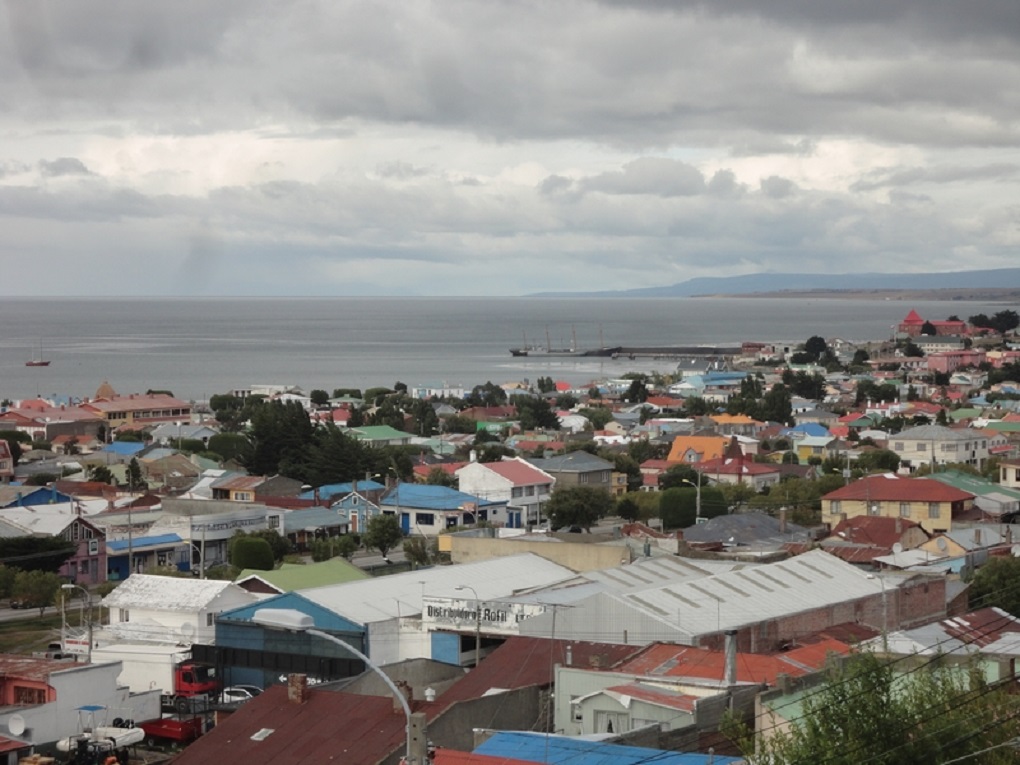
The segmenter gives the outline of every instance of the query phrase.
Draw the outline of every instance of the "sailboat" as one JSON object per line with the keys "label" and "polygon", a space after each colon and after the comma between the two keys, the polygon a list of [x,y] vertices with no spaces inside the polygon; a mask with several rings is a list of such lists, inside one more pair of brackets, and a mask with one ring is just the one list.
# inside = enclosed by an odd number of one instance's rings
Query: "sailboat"
{"label": "sailboat", "polygon": [[50,360],[44,359],[42,358],[41,347],[40,343],[37,353],[30,360],[25,362],[25,366],[30,367],[45,367],[50,365]]}

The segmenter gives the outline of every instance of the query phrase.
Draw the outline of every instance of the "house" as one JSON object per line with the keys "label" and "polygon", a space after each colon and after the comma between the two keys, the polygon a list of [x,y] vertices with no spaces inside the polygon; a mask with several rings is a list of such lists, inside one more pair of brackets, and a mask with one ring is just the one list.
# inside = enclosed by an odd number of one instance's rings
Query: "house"
{"label": "house", "polygon": [[258,601],[255,595],[228,581],[133,574],[102,600],[109,613],[108,637],[105,642],[167,643],[172,644],[213,643],[216,637],[215,618],[219,613]]}
{"label": "house", "polygon": [[107,579],[114,582],[125,580],[133,574],[137,574],[148,569],[173,567],[180,571],[190,571],[192,555],[190,545],[174,532],[170,534],[140,535],[119,539],[109,539],[106,543],[107,562],[106,573]]}
{"label": "house", "polygon": [[490,463],[470,462],[455,471],[460,490],[470,495],[507,503],[507,510],[518,512],[523,524],[528,526],[542,523],[542,507],[548,502],[556,482],[556,478],[518,457]]}
{"label": "house", "polygon": [[214,481],[211,485],[213,499],[224,500],[235,502],[259,502],[271,497],[298,497],[304,487],[303,482],[283,476],[254,476],[228,473]]}
{"label": "house", "polygon": [[857,564],[871,564],[876,558],[893,553],[898,547],[898,551],[915,549],[927,542],[929,537],[920,525],[905,518],[863,515],[842,519],[832,530],[829,536],[819,543],[821,548],[847,562]]}
{"label": "house", "polygon": [[934,320],[926,322],[913,308],[900,323],[897,328],[898,333],[910,337],[920,337],[926,323],[931,325],[937,336],[944,335],[965,335],[969,329],[967,323],[961,320]]}
{"label": "house", "polygon": [[350,533],[364,533],[370,519],[382,513],[382,509],[378,503],[370,500],[364,495],[358,491],[352,491],[336,501],[331,505],[331,509],[338,513],[345,522]]}
{"label": "house", "polygon": [[976,495],[972,506],[981,513],[981,521],[999,521],[1018,517],[1020,513],[1020,486],[1015,488],[994,483],[977,476],[955,470],[946,470],[931,474],[930,478]]}
{"label": "house", "polygon": [[938,425],[924,425],[910,428],[890,437],[887,447],[901,458],[903,466],[912,470],[921,464],[942,465],[949,463],[958,463],[967,464],[981,470],[990,456],[989,446],[990,440],[989,434],[978,430],[967,428],[956,429]]}
{"label": "house", "polygon": [[785,517],[785,512],[781,512],[779,518],[755,511],[750,512],[720,515],[686,529],[683,533],[684,539],[690,546],[700,549],[716,549],[731,552],[748,552],[756,556],[779,551],[792,544],[808,544],[812,539],[811,533],[804,527],[788,522]]}
{"label": "house", "polygon": [[289,510],[282,515],[283,528],[280,533],[288,539],[300,553],[307,552],[315,540],[335,538],[348,533],[348,517],[332,507],[310,507]]}
{"label": "house", "polygon": [[191,488],[199,479],[204,471],[185,455],[166,449],[156,450],[138,458],[138,462],[142,472],[143,479],[151,486],[161,486],[179,490]]}
{"label": "house", "polygon": [[[89,723],[79,709],[117,710],[108,720],[97,716],[95,724],[109,724],[114,716],[142,721],[158,718],[160,714],[159,691],[130,695],[127,688],[116,683],[121,670],[120,663],[70,663],[66,661],[20,655],[4,654],[0,656],[0,725],[8,739],[18,742],[18,749],[53,743],[63,738],[81,733],[83,725]],[[11,762],[0,754],[0,762]]]}
{"label": "house", "polygon": [[613,474],[614,464],[580,449],[564,454],[543,458],[532,458],[527,460],[531,465],[555,479],[557,487],[587,486],[604,489],[612,494],[614,487]]}
{"label": "house", "polygon": [[745,414],[732,415],[723,413],[709,416],[717,432],[724,436],[736,435],[756,437],[765,426],[765,423],[757,421]]}
{"label": "house", "polygon": [[888,473],[867,476],[822,496],[822,522],[833,527],[844,519],[864,515],[905,518],[916,523],[931,534],[951,530],[953,517],[962,513],[973,500],[974,495],[928,478],[910,478]]}
{"label": "house", "polygon": [[62,538],[74,545],[74,552],[60,567],[59,574],[70,582],[86,587],[106,582],[107,576],[106,533],[85,518],[80,516],[73,519],[60,534]]}
{"label": "house", "polygon": [[396,514],[404,534],[413,534],[431,537],[444,530],[462,525],[476,525],[482,520],[519,529],[523,522],[521,512],[509,508],[504,500],[482,498],[444,486],[401,482],[384,494],[378,505],[384,514]]}
{"label": "house", "polygon": [[671,465],[686,464],[692,465],[697,463],[722,457],[731,439],[723,436],[704,436],[682,435],[675,438],[666,461]]}
{"label": "house", "polygon": [[404,446],[409,444],[414,436],[413,434],[401,431],[386,425],[379,426],[361,426],[354,428],[349,428],[347,432],[356,439],[374,448],[380,448],[386,446]]}
{"label": "house", "polygon": [[185,423],[181,424],[162,424],[154,428],[150,434],[154,442],[167,446],[185,440],[198,440],[207,444],[210,438],[219,434],[219,430],[202,423],[193,424]]}
{"label": "house", "polygon": [[713,484],[740,484],[749,485],[757,492],[778,484],[781,478],[781,472],[776,464],[768,463],[757,463],[745,455],[735,436],[732,436],[724,454],[720,457],[694,463],[691,467]]}
{"label": "house", "polygon": [[5,440],[0,439],[0,484],[9,484],[14,475],[14,466],[13,457],[8,442]]}
{"label": "house", "polygon": [[122,426],[146,426],[167,423],[190,423],[192,413],[191,404],[166,394],[132,394],[124,396],[116,394],[108,383],[104,382],[97,391],[95,398],[82,403],[80,408],[93,413],[104,421],[110,432]]}

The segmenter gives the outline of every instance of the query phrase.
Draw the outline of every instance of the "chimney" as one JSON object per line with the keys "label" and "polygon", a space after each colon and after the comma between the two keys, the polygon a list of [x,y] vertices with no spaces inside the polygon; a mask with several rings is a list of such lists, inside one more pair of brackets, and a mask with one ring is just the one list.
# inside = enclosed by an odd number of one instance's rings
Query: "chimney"
{"label": "chimney", "polygon": [[291,703],[298,704],[303,704],[309,699],[309,692],[307,680],[307,676],[303,674],[290,674],[287,678],[287,685],[288,699]]}
{"label": "chimney", "polygon": [[[394,683],[408,704],[409,706],[413,701],[413,692],[410,684],[402,680],[396,680]],[[404,708],[395,696],[393,700],[394,711],[397,712],[403,713]]]}
{"label": "chimney", "polygon": [[787,529],[787,509],[785,506],[780,508],[779,515],[779,533],[785,534]]}
{"label": "chimney", "polygon": [[731,687],[737,684],[737,630],[728,630],[724,632],[725,638],[725,660],[724,683],[727,687]]}
{"label": "chimney", "polygon": [[974,539],[975,545],[982,545],[982,536],[980,528],[974,528]]}

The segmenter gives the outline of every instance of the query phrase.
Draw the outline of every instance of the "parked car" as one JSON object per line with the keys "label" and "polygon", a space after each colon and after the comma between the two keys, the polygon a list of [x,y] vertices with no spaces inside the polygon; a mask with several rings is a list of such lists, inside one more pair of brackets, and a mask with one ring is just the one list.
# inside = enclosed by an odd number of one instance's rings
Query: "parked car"
{"label": "parked car", "polygon": [[251,699],[263,692],[258,686],[241,684],[224,688],[221,694],[221,701],[224,703],[242,703]]}

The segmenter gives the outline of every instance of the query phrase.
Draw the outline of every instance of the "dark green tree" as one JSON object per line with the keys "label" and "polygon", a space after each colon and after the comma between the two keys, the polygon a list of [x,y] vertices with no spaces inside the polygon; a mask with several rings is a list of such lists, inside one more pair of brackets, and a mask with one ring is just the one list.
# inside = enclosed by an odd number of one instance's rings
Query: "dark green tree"
{"label": "dark green tree", "polygon": [[101,483],[112,484],[116,482],[111,471],[106,465],[99,464],[91,466],[86,470],[90,481]]}
{"label": "dark green tree", "polygon": [[137,491],[147,487],[143,479],[140,464],[136,458],[132,458],[128,464],[126,475],[128,487],[130,491]]}
{"label": "dark green tree", "polygon": [[608,492],[600,488],[585,486],[571,486],[554,490],[545,508],[551,527],[555,529],[577,526],[587,531],[600,520],[613,512],[613,500]]}
{"label": "dark green tree", "polygon": [[894,451],[883,449],[862,450],[856,462],[856,467],[866,472],[881,471],[896,472],[900,464],[900,458]]}
{"label": "dark green tree", "polygon": [[616,514],[620,517],[630,522],[634,522],[640,519],[641,515],[641,511],[639,506],[632,498],[624,497],[617,501],[616,508]]}
{"label": "dark green tree", "polygon": [[700,475],[692,466],[685,464],[679,464],[670,467],[659,475],[658,484],[661,491],[687,485],[687,482],[697,485],[701,479]]}
{"label": "dark green tree", "polygon": [[629,389],[622,395],[623,400],[630,403],[644,403],[648,398],[648,391],[646,383],[644,379],[634,379],[630,384]]}
{"label": "dark green tree", "polygon": [[786,424],[792,424],[792,402],[790,393],[786,386],[780,383],[775,385],[763,396],[761,408],[761,420]]}
{"label": "dark green tree", "polygon": [[804,343],[804,351],[812,357],[815,361],[819,360],[829,352],[829,348],[825,339],[819,336],[812,336]]}
{"label": "dark green tree", "polygon": [[684,486],[669,488],[660,492],[659,513],[664,529],[681,529],[694,525],[696,521],[696,489]]}
{"label": "dark green tree", "polygon": [[310,402],[314,405],[320,407],[328,405],[330,396],[327,391],[319,389],[313,389],[309,395]]}
{"label": "dark green tree", "polygon": [[968,596],[971,610],[992,607],[998,607],[1020,618],[1020,588],[1017,584],[1020,580],[1020,558],[1010,555],[992,557],[976,571],[968,591]]}
{"label": "dark green tree", "polygon": [[445,471],[440,467],[436,466],[431,469],[426,477],[425,483],[429,485],[436,485],[456,488],[458,483],[457,477]]}
{"label": "dark green tree", "polygon": [[43,615],[45,608],[54,604],[62,582],[61,578],[55,573],[41,570],[33,570],[29,571],[21,571],[16,574],[12,587],[12,597],[39,609],[39,616]]}
{"label": "dark green tree", "polygon": [[387,514],[380,514],[369,519],[365,533],[362,541],[367,548],[379,550],[381,556],[386,557],[387,553],[395,547],[404,538],[397,515]]}
{"label": "dark green tree", "polygon": [[558,430],[560,426],[559,419],[546,399],[530,396],[513,396],[512,404],[516,407],[521,428],[525,430],[544,429]]}
{"label": "dark green tree", "polygon": [[588,419],[594,430],[603,430],[608,423],[612,421],[614,416],[612,411],[606,407],[597,406],[593,407],[582,408],[578,413]]}
{"label": "dark green tree", "polygon": [[245,436],[235,433],[220,433],[210,437],[206,446],[206,450],[213,452],[223,461],[241,458],[245,453],[248,446],[248,442]]}
{"label": "dark green tree", "polygon": [[307,450],[313,439],[313,426],[307,413],[298,402],[288,402],[272,401],[261,406],[253,413],[248,434],[249,447],[242,461],[252,475],[268,475],[282,474],[302,480],[307,460]]}
{"label": "dark green tree", "polygon": [[934,336],[938,333],[935,327],[930,321],[925,321],[922,325],[920,332],[921,335],[926,336]]}
{"label": "dark green tree", "polygon": [[811,762],[832,765],[903,765],[907,763],[944,763],[965,761],[985,765],[1016,762],[1016,752],[1010,744],[1020,731],[1020,701],[1006,684],[988,684],[974,665],[954,665],[931,660],[909,671],[899,663],[891,663],[870,651],[860,651],[830,674],[821,688],[805,693],[797,715],[784,730],[773,730],[767,738],[756,737],[741,725],[724,726],[751,762],[773,765],[806,765]]}
{"label": "dark green tree", "polygon": [[272,570],[275,565],[275,561],[270,543],[264,539],[259,537],[246,535],[236,539],[230,549],[230,561],[232,565],[240,569]]}

